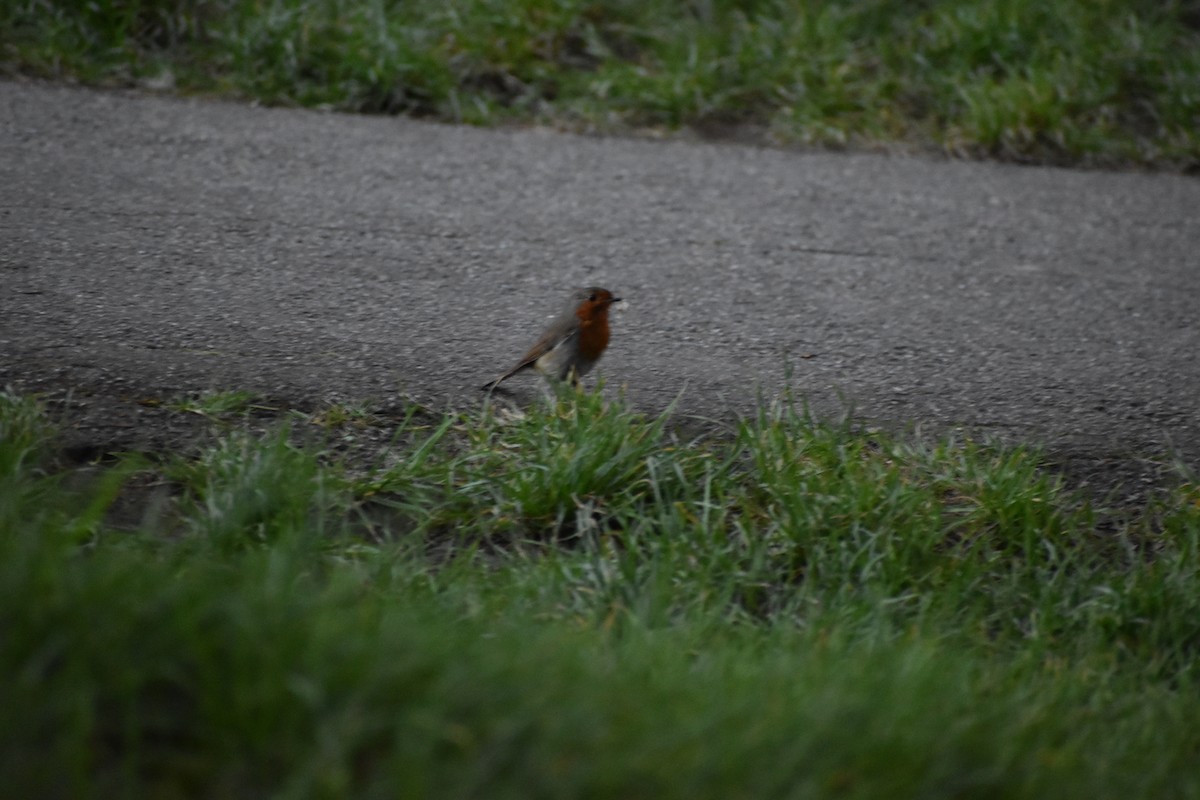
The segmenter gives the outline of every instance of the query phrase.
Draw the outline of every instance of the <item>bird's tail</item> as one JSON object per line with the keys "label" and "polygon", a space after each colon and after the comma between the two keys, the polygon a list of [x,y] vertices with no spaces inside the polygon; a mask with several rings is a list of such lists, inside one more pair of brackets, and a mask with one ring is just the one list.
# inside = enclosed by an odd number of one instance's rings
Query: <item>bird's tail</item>
{"label": "bird's tail", "polygon": [[491,391],[498,387],[500,383],[517,373],[532,366],[533,361],[528,360],[524,360],[492,381],[484,384],[481,388],[482,391]]}
{"label": "bird's tail", "polygon": [[516,370],[511,370],[486,383],[480,387],[481,390],[491,392],[501,383],[515,373]]}

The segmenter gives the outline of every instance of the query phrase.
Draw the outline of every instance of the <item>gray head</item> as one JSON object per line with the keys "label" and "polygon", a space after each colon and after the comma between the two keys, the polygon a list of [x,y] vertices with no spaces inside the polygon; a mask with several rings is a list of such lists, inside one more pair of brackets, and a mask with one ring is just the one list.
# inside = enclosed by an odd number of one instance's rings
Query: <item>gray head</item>
{"label": "gray head", "polygon": [[583,305],[607,307],[613,303],[620,302],[621,298],[614,296],[611,291],[601,287],[592,286],[578,289],[572,293],[568,307],[572,310],[579,310]]}

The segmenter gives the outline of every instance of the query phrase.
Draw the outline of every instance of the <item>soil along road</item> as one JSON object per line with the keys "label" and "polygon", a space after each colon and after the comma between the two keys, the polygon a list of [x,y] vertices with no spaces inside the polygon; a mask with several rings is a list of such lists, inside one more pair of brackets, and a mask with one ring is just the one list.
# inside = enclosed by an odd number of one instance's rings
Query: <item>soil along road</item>
{"label": "soil along road", "polygon": [[[478,386],[519,355],[574,285],[600,283],[628,300],[599,371],[642,409],[656,412],[684,389],[680,412],[719,419],[754,409],[757,387],[770,396],[790,382],[822,414],[850,405],[861,419],[938,430],[959,426],[1102,462],[1176,452],[1194,465],[1200,461],[1200,181],[1183,177],[1072,171],[859,154],[801,153],[692,142],[592,139],[538,130],[489,130],[0,81],[0,382],[25,391],[64,391],[101,402],[87,425],[106,445],[138,446],[140,400],[206,389],[246,389],[302,405],[340,397],[388,405],[408,396],[436,407],[477,405]],[[510,382],[518,401],[541,393],[533,377]]]}

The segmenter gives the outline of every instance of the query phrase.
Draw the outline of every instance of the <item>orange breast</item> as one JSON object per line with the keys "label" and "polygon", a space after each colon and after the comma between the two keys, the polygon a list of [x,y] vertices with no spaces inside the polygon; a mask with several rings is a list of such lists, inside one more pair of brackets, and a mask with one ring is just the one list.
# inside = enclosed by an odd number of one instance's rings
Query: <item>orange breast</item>
{"label": "orange breast", "polygon": [[580,321],[580,330],[578,343],[580,356],[584,359],[591,361],[598,359],[607,347],[610,335],[608,320],[608,305],[598,305],[587,308],[581,308],[578,314]]}

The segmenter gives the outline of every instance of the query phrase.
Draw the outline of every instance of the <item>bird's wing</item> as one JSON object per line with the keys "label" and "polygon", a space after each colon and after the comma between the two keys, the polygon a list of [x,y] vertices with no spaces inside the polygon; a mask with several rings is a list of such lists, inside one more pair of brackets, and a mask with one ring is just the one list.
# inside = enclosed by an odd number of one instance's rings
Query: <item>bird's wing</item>
{"label": "bird's wing", "polygon": [[562,330],[556,326],[546,330],[538,340],[522,358],[510,373],[532,366],[539,358],[563,345],[578,335],[578,328]]}
{"label": "bird's wing", "polygon": [[550,326],[520,360],[510,369],[482,387],[483,391],[493,389],[505,380],[518,372],[531,367],[545,354],[563,345],[578,334],[578,329],[568,329],[564,331],[560,326]]}

